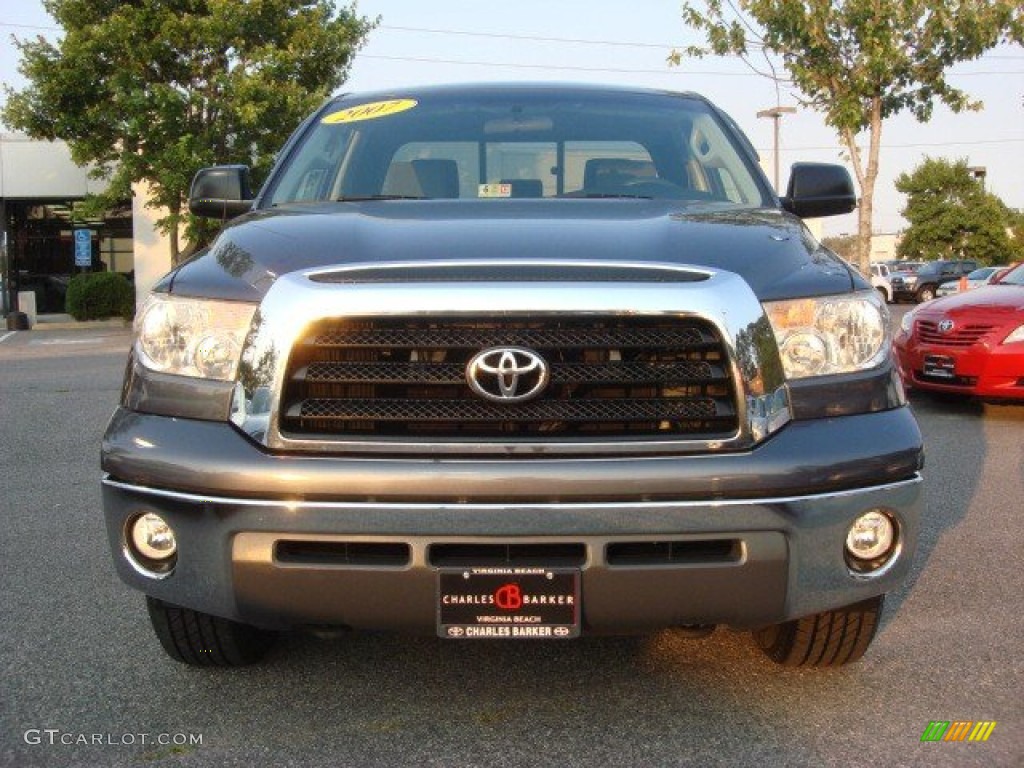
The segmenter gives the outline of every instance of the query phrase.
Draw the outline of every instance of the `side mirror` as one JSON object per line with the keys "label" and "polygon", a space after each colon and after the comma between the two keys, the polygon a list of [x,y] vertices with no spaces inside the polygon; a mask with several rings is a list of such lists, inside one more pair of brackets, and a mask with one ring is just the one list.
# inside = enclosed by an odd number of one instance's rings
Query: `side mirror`
{"label": "side mirror", "polygon": [[192,182],[189,195],[189,209],[194,215],[213,219],[226,220],[242,214],[251,209],[253,201],[249,178],[249,167],[241,165],[226,165],[201,169],[196,174]]}
{"label": "side mirror", "polygon": [[843,166],[817,163],[797,163],[793,165],[786,196],[781,199],[783,208],[801,218],[810,218],[837,215],[852,212],[858,203],[852,181],[848,172]]}

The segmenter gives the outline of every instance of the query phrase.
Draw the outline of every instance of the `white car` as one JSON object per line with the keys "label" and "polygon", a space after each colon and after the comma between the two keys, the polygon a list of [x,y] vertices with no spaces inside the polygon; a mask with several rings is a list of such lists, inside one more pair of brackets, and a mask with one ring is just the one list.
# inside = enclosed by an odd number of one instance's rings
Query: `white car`
{"label": "white car", "polygon": [[890,273],[889,266],[884,263],[872,263],[870,279],[871,284],[884,298],[887,303],[892,303],[893,299],[893,292],[890,280]]}
{"label": "white car", "polygon": [[[980,267],[966,275],[966,290],[970,290],[989,283],[998,275],[1009,267],[1005,265],[997,266]],[[936,293],[938,297],[952,295],[960,292],[960,281],[952,281],[941,285],[937,288]]]}

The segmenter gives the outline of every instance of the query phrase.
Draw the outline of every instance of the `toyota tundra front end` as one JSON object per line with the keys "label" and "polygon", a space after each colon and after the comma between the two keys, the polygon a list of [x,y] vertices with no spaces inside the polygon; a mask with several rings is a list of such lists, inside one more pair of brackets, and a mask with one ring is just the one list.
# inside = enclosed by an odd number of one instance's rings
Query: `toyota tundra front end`
{"label": "toyota tundra front end", "polygon": [[855,200],[844,169],[813,164],[795,165],[787,197],[775,197],[749,143],[732,121],[699,96],[663,92],[538,85],[414,89],[333,99],[297,130],[258,195],[248,195],[246,169],[231,165],[201,171],[193,186],[192,211],[231,219],[210,247],[163,279],[139,313],[123,394],[102,445],[104,505],[110,543],[120,577],[146,594],[153,627],[171,657],[196,665],[236,665],[257,661],[277,631],[300,629],[392,629],[451,638],[568,639],[581,635],[727,626],[750,629],[765,652],[782,664],[835,665],[859,659],[875,634],[885,593],[900,587],[908,572],[918,537],[922,445],[891,357],[888,313],[876,290],[811,236],[799,218],[849,212]]}

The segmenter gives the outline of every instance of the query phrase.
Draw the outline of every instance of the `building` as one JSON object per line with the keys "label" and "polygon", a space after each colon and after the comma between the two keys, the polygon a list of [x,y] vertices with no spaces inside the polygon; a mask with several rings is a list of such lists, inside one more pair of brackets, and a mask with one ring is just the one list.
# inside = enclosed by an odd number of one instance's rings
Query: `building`
{"label": "building", "polygon": [[871,250],[871,262],[891,261],[898,258],[897,253],[897,249],[899,242],[902,237],[902,233],[877,233],[872,235]]}
{"label": "building", "polygon": [[[0,302],[5,314],[11,304],[12,294],[31,293],[39,313],[64,312],[64,295],[71,276],[77,272],[89,270],[108,270],[122,273],[132,279],[136,269],[133,241],[132,200],[127,200],[98,216],[86,216],[81,205],[87,195],[101,192],[106,186],[104,181],[90,178],[89,169],[80,167],[72,161],[69,149],[63,142],[36,141],[22,135],[3,133],[0,137],[0,269],[4,288]],[[76,262],[76,236],[82,243],[87,236],[88,246],[79,246]],[[78,230],[89,233],[76,235]]]}

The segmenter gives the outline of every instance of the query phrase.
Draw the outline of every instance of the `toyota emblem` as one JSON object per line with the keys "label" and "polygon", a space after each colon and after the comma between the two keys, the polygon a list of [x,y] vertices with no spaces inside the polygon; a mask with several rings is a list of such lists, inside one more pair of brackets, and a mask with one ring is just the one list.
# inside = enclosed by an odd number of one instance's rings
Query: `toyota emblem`
{"label": "toyota emblem", "polygon": [[519,347],[497,347],[481,351],[470,360],[466,368],[466,380],[473,391],[480,396],[493,402],[506,403],[524,402],[538,396],[547,386],[549,379],[548,365],[540,355],[528,349]]}
{"label": "toyota emblem", "polygon": [[943,334],[950,333],[954,329],[955,325],[953,320],[949,319],[944,319],[939,322],[937,327],[939,332]]}

